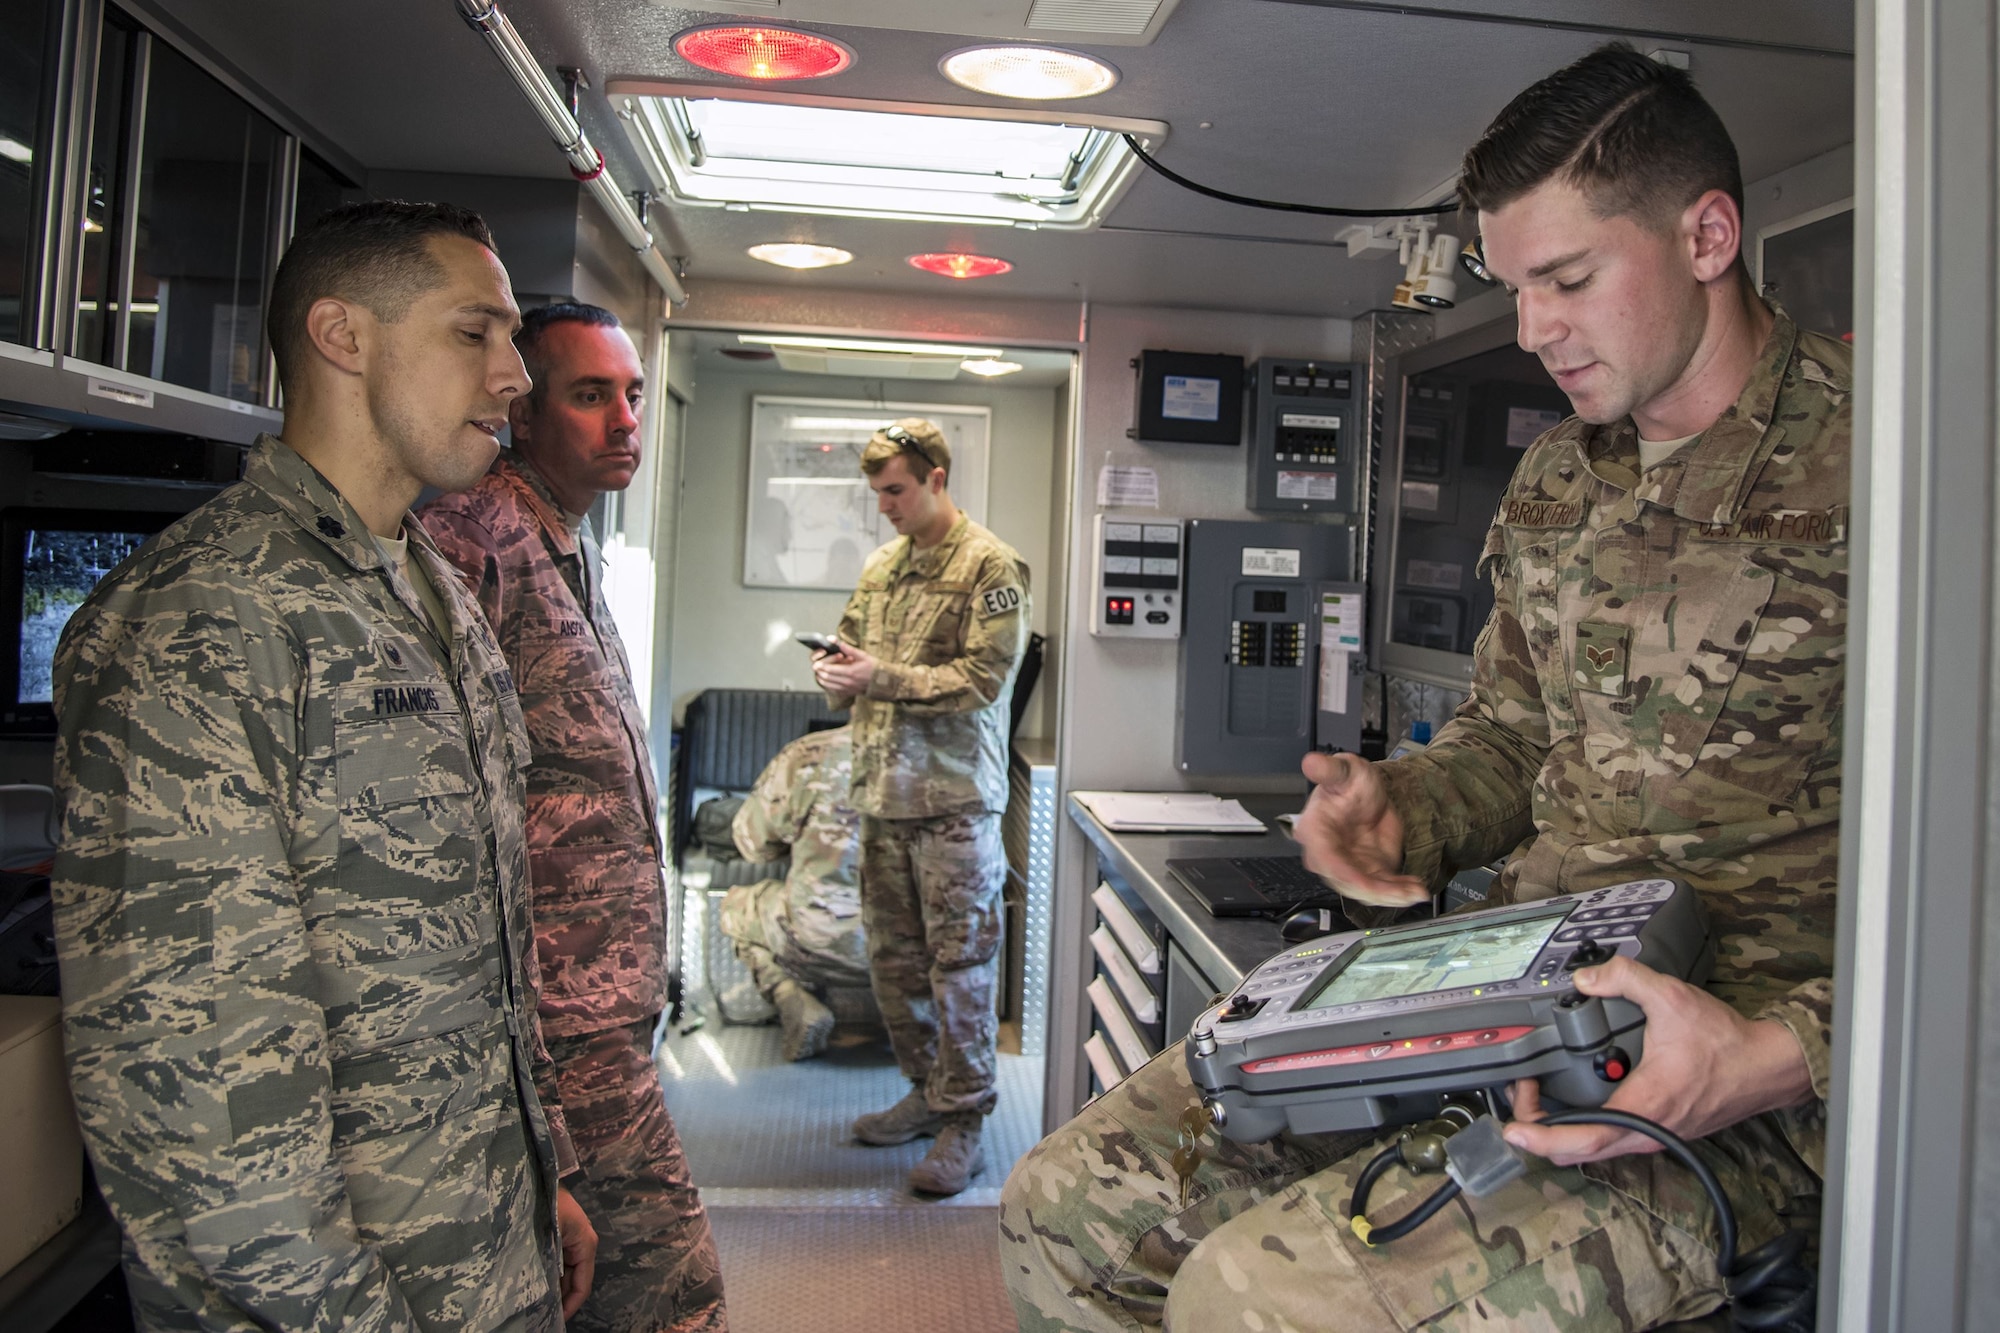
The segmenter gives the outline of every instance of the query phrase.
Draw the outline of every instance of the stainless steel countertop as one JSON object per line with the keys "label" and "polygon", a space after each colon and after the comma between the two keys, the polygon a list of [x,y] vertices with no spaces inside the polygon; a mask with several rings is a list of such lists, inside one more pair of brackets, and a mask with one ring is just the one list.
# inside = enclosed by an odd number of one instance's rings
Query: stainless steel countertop
{"label": "stainless steel countertop", "polygon": [[1276,815],[1298,810],[1304,803],[1304,794],[1237,796],[1246,809],[1269,826],[1261,835],[1200,835],[1111,832],[1072,796],[1067,803],[1068,815],[1094,844],[1102,871],[1131,889],[1160,920],[1183,953],[1195,964],[1219,992],[1232,989],[1257,965],[1288,946],[1277,922],[1253,918],[1216,918],[1166,870],[1167,859],[1204,856],[1287,856],[1297,854],[1297,845],[1273,822]]}

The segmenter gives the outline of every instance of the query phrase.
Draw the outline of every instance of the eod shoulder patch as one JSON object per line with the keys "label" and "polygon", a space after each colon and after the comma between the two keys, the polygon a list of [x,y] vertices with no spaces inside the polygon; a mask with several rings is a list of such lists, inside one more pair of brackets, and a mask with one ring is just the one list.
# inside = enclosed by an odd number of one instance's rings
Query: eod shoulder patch
{"label": "eod shoulder patch", "polygon": [[1016,610],[1022,605],[1022,592],[1016,585],[987,590],[980,598],[981,618],[987,618]]}

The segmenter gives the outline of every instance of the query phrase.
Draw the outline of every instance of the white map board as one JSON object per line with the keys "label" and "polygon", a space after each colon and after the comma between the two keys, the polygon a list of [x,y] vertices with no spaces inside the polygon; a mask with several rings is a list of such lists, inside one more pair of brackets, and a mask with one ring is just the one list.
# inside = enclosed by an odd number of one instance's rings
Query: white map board
{"label": "white map board", "polygon": [[863,449],[873,432],[902,417],[921,417],[937,423],[951,448],[949,490],[955,504],[975,521],[985,523],[991,410],[985,406],[895,403],[757,395],[752,398],[749,481],[742,582],[749,586],[852,591],[868,554],[897,535],[881,516],[858,463]]}

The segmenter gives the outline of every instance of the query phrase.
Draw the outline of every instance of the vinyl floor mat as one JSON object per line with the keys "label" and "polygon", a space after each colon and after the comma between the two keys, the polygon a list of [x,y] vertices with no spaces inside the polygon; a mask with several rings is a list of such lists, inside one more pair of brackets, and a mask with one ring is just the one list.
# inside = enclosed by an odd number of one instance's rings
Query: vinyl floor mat
{"label": "vinyl floor mat", "polygon": [[912,1208],[796,1209],[710,1206],[709,1212],[719,1251],[732,1333],[1013,1333],[1017,1326],[1002,1286],[997,1249],[997,1209],[986,1207],[960,1207],[924,1211]]}
{"label": "vinyl floor mat", "polygon": [[984,1135],[987,1166],[965,1193],[945,1201],[917,1197],[905,1185],[905,1174],[928,1150],[927,1138],[887,1149],[860,1144],[848,1135],[857,1115],[886,1108],[908,1091],[880,1028],[840,1028],[825,1056],[796,1064],[782,1060],[778,1027],[726,1026],[712,1021],[694,1033],[670,1035],[658,1058],[668,1100],[695,1179],[711,1209],[747,1206],[803,1208],[889,1206],[978,1208],[996,1206],[1000,1187],[1014,1162],[1038,1141],[1042,1096],[1042,1068],[1039,1059],[1003,1053],[999,1058],[999,1102]]}

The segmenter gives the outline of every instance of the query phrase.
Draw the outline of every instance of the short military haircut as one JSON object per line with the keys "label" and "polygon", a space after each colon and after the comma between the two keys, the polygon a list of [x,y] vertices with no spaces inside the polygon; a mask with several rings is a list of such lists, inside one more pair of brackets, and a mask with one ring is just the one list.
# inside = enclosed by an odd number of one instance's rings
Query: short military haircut
{"label": "short military haircut", "polygon": [[378,200],[344,205],[328,211],[294,238],[281,260],[273,284],[267,330],[282,386],[292,389],[308,353],[308,313],[319,300],[337,298],[356,302],[386,324],[400,321],[418,298],[445,282],[446,270],[429,249],[431,237],[455,236],[473,240],[490,250],[496,249],[490,230],[477,213],[448,204]]}
{"label": "short military haircut", "polygon": [[932,468],[941,469],[949,481],[951,462],[950,447],[943,433],[934,423],[922,418],[907,418],[898,420],[874,434],[864,449],[861,458],[861,468],[868,477],[877,476],[893,458],[905,457],[910,460],[906,465],[914,479],[926,481]]}
{"label": "short military haircut", "polygon": [[1738,153],[1720,118],[1697,90],[1689,74],[1646,57],[1627,44],[1614,41],[1527,88],[1509,103],[1465,156],[1459,186],[1461,205],[1471,211],[1497,211],[1553,179],[1581,189],[1601,217],[1629,216],[1649,227],[1667,227],[1685,208],[1711,189],[1724,190],[1742,210],[1743,190]]}
{"label": "short military haircut", "polygon": [[543,404],[551,363],[545,343],[547,332],[560,325],[573,324],[616,329],[622,327],[617,315],[602,307],[575,301],[558,301],[524,312],[521,328],[513,340],[532,381],[527,400],[538,411]]}

